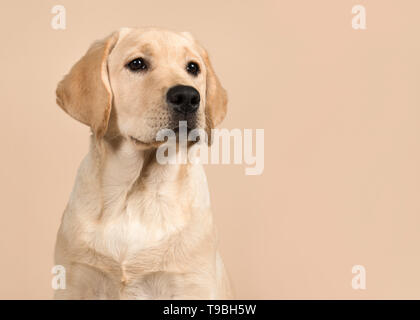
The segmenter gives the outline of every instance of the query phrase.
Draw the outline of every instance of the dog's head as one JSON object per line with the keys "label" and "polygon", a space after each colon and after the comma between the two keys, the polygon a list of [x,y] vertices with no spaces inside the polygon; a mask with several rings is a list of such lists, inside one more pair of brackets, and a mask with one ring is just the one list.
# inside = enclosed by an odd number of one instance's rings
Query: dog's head
{"label": "dog's head", "polygon": [[214,72],[206,52],[193,38],[189,33],[178,33],[153,28],[141,29],[133,29],[125,28],[112,34],[103,40],[95,42],[58,85],[56,93],[58,105],[74,118],[90,126],[95,136],[100,139],[107,135],[118,135],[139,145],[152,147],[156,142],[156,135],[160,129],[177,129],[180,121],[187,121],[188,129],[201,128],[208,131],[221,122],[226,114],[227,96]]}

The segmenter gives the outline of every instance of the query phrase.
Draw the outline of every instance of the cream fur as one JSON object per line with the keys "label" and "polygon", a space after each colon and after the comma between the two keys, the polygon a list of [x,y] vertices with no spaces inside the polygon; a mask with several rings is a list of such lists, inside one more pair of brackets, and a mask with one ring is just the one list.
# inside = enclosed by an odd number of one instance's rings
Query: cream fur
{"label": "cream fur", "polygon": [[[89,152],[80,165],[73,190],[63,216],[56,243],[55,262],[66,267],[66,290],[56,290],[55,299],[223,299],[232,297],[232,291],[218,250],[216,233],[211,212],[206,177],[202,166],[198,164],[160,165],[155,158],[156,147],[153,137],[158,129],[169,125],[170,118],[165,112],[163,96],[166,88],[177,83],[193,85],[200,91],[202,98],[200,106],[199,124],[203,126],[220,122],[214,115],[217,110],[226,107],[221,105],[209,105],[209,101],[226,101],[225,94],[207,61],[207,55],[190,36],[154,29],[130,29],[124,28],[104,41],[104,54],[96,46],[94,54],[88,54],[79,62],[83,69],[76,65],[71,72],[59,85],[57,92],[57,101],[64,110],[77,119],[91,126],[93,133]],[[146,46],[157,68],[164,66],[161,70],[155,69],[149,78],[135,78],[121,68],[128,56],[134,57]],[[84,79],[91,76],[92,72],[99,72],[103,83],[85,79],[92,87],[106,87],[99,93],[86,95],[86,91],[74,93],[78,88],[73,79]],[[186,60],[197,59],[204,68],[202,75],[194,80],[181,70]],[[97,63],[97,69],[85,74],[87,64],[83,59],[103,59]],[[101,104],[89,103],[90,97],[101,95]],[[87,107],[94,106],[94,110],[83,109],[83,102]],[[138,138],[142,143],[134,142],[132,137]],[[105,103],[113,103],[108,108]]]}

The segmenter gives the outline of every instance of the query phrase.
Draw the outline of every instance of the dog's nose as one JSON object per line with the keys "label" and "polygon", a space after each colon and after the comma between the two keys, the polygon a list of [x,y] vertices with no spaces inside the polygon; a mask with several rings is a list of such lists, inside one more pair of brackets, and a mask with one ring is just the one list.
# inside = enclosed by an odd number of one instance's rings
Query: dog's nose
{"label": "dog's nose", "polygon": [[167,93],[167,100],[168,104],[174,111],[185,114],[194,112],[198,109],[200,102],[200,95],[198,91],[194,88],[190,86],[177,85],[170,88]]}

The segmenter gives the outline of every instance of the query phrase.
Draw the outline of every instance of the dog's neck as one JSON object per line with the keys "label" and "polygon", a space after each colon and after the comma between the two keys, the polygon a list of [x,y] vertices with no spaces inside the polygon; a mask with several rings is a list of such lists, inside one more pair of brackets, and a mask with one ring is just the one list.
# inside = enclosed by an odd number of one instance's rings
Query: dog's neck
{"label": "dog's neck", "polygon": [[[151,212],[160,217],[167,216],[171,219],[181,219],[192,210],[197,211],[207,210],[211,207],[206,177],[202,165],[190,163],[161,164],[157,161],[156,150],[150,149],[142,150],[130,141],[123,139],[108,141],[98,141],[92,136],[90,151],[79,169],[77,183],[74,189],[73,197],[84,197],[91,208],[96,207],[91,213],[95,219],[111,219],[115,217],[121,217],[128,213],[143,215]],[[184,207],[169,211],[165,208],[174,208],[180,206]]]}
{"label": "dog's neck", "polygon": [[116,143],[104,140],[102,144],[103,152],[104,156],[102,156],[103,161],[101,167],[102,184],[105,189],[110,188],[116,188],[127,189],[131,188],[142,172],[145,162],[146,157],[149,151],[147,150],[140,150],[127,140],[121,140]]}
{"label": "dog's neck", "polygon": [[99,145],[96,140],[92,140],[93,153],[97,159],[100,159],[98,175],[100,175],[102,199],[105,208],[113,206],[127,198],[130,193],[134,192],[143,186],[147,186],[147,190],[161,194],[165,194],[166,188],[173,188],[175,182],[181,184],[183,175],[190,166],[186,164],[159,164],[156,159],[156,149],[141,149],[131,141],[122,138],[117,141],[102,140]]}

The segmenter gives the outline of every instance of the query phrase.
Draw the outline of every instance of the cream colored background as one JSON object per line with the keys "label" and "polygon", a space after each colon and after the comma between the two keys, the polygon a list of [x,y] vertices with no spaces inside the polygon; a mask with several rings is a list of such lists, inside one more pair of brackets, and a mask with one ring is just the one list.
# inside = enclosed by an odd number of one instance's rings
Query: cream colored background
{"label": "cream colored background", "polygon": [[[416,1],[317,0],[297,1],[183,1],[102,1],[40,1],[2,0],[0,6],[1,161],[0,165],[0,298],[48,299],[53,296],[50,284],[54,242],[61,215],[70,194],[78,165],[87,151],[89,129],[69,117],[55,105],[55,85],[93,41],[122,26],[161,26],[180,31],[190,31],[208,48],[217,72],[230,95],[229,112],[223,126],[229,128],[265,128],[265,169],[262,176],[245,176],[243,166],[207,166],[213,208],[221,238],[221,249],[239,298],[275,299],[294,298],[420,298],[420,108],[420,40],[420,3]],[[356,4],[366,5],[368,30],[358,31],[351,29],[351,7]],[[351,288],[351,267],[356,264],[365,265],[367,272],[367,291],[356,291]],[[58,3],[67,8],[67,29],[59,32],[51,28],[51,8]]]}

